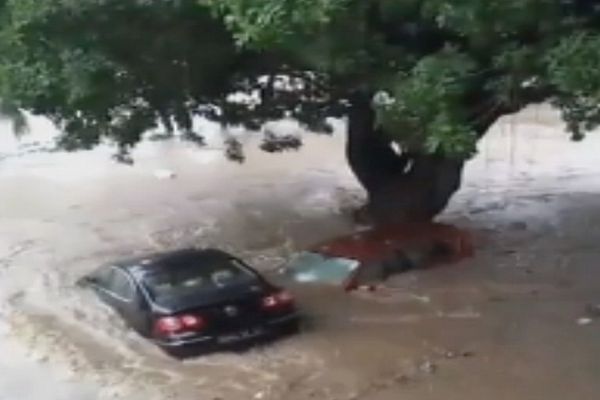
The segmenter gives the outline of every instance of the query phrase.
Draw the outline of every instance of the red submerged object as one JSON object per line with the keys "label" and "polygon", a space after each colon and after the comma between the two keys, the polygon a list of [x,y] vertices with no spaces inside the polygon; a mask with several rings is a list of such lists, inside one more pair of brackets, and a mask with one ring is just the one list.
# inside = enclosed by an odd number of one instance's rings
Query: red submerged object
{"label": "red submerged object", "polygon": [[439,264],[456,262],[473,255],[473,247],[469,234],[451,225],[436,223],[409,224],[394,225],[366,230],[340,237],[315,246],[294,259],[286,268],[286,273],[298,282],[316,282],[340,284],[348,291],[365,286],[370,288],[394,274],[415,268],[424,268]]}

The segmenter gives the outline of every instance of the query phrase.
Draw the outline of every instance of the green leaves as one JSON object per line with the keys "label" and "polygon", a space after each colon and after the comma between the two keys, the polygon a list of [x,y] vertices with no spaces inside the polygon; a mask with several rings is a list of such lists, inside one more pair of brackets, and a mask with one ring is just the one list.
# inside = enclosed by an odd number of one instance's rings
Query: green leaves
{"label": "green leaves", "polygon": [[330,23],[335,12],[340,11],[350,0],[205,0],[200,2],[212,7],[234,34],[238,45],[267,49],[272,46],[284,44],[287,39],[295,35],[303,35]]}
{"label": "green leaves", "polygon": [[458,116],[445,112],[441,112],[428,124],[429,133],[425,140],[425,150],[430,153],[444,154],[453,157],[465,159],[469,158],[475,154],[477,137],[473,129]]}
{"label": "green leaves", "polygon": [[600,125],[600,34],[589,32],[579,32],[564,38],[547,54],[545,59],[548,67],[548,79],[557,89],[559,93],[555,103],[561,110],[565,121],[575,140],[582,139],[585,133]]}
{"label": "green leaves", "polygon": [[459,156],[466,156],[472,153],[477,136],[472,133],[466,118],[466,112],[462,109],[463,99],[470,87],[472,78],[477,74],[474,63],[465,55],[449,47],[439,53],[421,59],[409,73],[399,75],[393,94],[393,101],[386,104],[376,105],[379,122],[384,129],[406,148],[419,151],[442,152]]}
{"label": "green leaves", "polygon": [[564,38],[546,55],[549,80],[562,92],[592,97],[600,98],[600,36],[598,33],[586,32],[579,32]]}
{"label": "green leaves", "polygon": [[[193,138],[193,116],[203,116],[227,125],[239,125],[259,130],[266,121],[288,116],[314,129],[326,130],[325,118],[344,115],[356,94],[386,93],[388,98],[374,103],[379,126],[405,149],[468,157],[473,153],[477,139],[502,114],[515,112],[529,103],[552,99],[561,109],[568,126],[578,138],[600,123],[600,13],[597,1],[569,0],[264,0],[8,0],[0,3],[0,98],[10,100],[15,109],[48,116],[65,131],[63,142],[68,148],[89,147],[107,138],[125,147],[135,145],[144,131],[160,122],[168,132],[178,128]],[[252,102],[233,100],[241,95]],[[286,79],[297,83],[286,88]]]}
{"label": "green leaves", "polygon": [[441,28],[454,32],[463,37],[468,38],[475,47],[490,46],[498,45],[502,41],[512,38],[516,38],[524,33],[531,32],[548,23],[556,29],[558,19],[560,15],[560,1],[554,0],[489,0],[485,1],[473,0],[424,0],[421,7],[424,17],[434,21]]}
{"label": "green leaves", "polygon": [[8,8],[0,9],[0,16],[4,22],[0,28],[0,97],[10,99],[29,111],[50,117],[65,133],[60,143],[70,149],[91,147],[106,137],[123,146],[133,146],[145,131],[155,126],[160,118],[172,127],[173,123],[187,132],[191,129],[191,119],[199,104],[209,102],[226,94],[231,65],[237,61],[233,41],[223,25],[211,17],[208,9],[199,6],[195,0],[184,0],[176,2],[156,0],[129,2],[114,0],[39,0],[10,1]]}

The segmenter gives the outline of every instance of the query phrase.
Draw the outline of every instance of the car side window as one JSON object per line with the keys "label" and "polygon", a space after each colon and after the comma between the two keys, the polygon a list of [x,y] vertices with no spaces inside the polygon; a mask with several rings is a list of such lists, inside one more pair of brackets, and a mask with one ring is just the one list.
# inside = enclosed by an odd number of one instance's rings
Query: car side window
{"label": "car side window", "polygon": [[135,288],[131,279],[127,276],[125,272],[113,267],[109,270],[111,270],[110,279],[108,283],[107,288],[117,296],[121,298],[126,301],[130,301],[134,299],[136,292]]}

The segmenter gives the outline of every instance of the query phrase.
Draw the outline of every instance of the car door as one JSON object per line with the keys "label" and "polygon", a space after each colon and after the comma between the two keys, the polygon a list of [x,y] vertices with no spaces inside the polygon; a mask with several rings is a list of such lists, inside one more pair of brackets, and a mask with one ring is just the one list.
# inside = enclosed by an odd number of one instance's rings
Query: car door
{"label": "car door", "polygon": [[103,302],[114,308],[118,305],[114,294],[112,291],[112,283],[115,268],[111,267],[103,267],[96,271],[84,281],[87,284],[92,288]]}
{"label": "car door", "polygon": [[151,319],[149,306],[145,298],[142,294],[138,285],[129,273],[121,269],[117,269],[113,277],[114,291],[118,296],[117,301],[121,302],[121,313],[131,327],[139,333],[143,335],[148,335],[150,328],[150,319]]}
{"label": "car door", "polygon": [[137,331],[141,333],[147,328],[147,322],[148,318],[147,311],[147,306],[143,298],[140,294],[139,290],[132,277],[125,271],[117,267],[110,267],[104,276],[104,286],[97,288],[97,290],[102,299],[113,308],[116,312],[120,314],[127,323],[129,325]]}

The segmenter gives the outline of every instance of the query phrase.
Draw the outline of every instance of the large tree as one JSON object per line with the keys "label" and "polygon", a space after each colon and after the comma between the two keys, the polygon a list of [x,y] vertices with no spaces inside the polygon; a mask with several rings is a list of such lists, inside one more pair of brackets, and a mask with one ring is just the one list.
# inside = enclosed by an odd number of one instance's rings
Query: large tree
{"label": "large tree", "polygon": [[[464,162],[474,154],[476,143],[500,116],[517,111],[528,104],[551,100],[560,110],[575,140],[600,122],[600,0],[74,0],[0,0],[0,98],[23,110],[50,117],[64,132],[59,142],[68,150],[93,146],[105,137],[113,140],[125,151],[140,140],[142,133],[161,124],[169,131],[178,128],[196,140],[192,119],[199,115],[226,125],[258,130],[266,122],[284,117],[294,118],[314,132],[329,132],[326,117],[348,117],[347,161],[368,194],[368,210],[377,223],[430,219],[441,211],[459,186]],[[283,150],[299,143],[268,136],[262,148],[267,151]],[[230,156],[240,159],[240,148],[231,141]]]}

